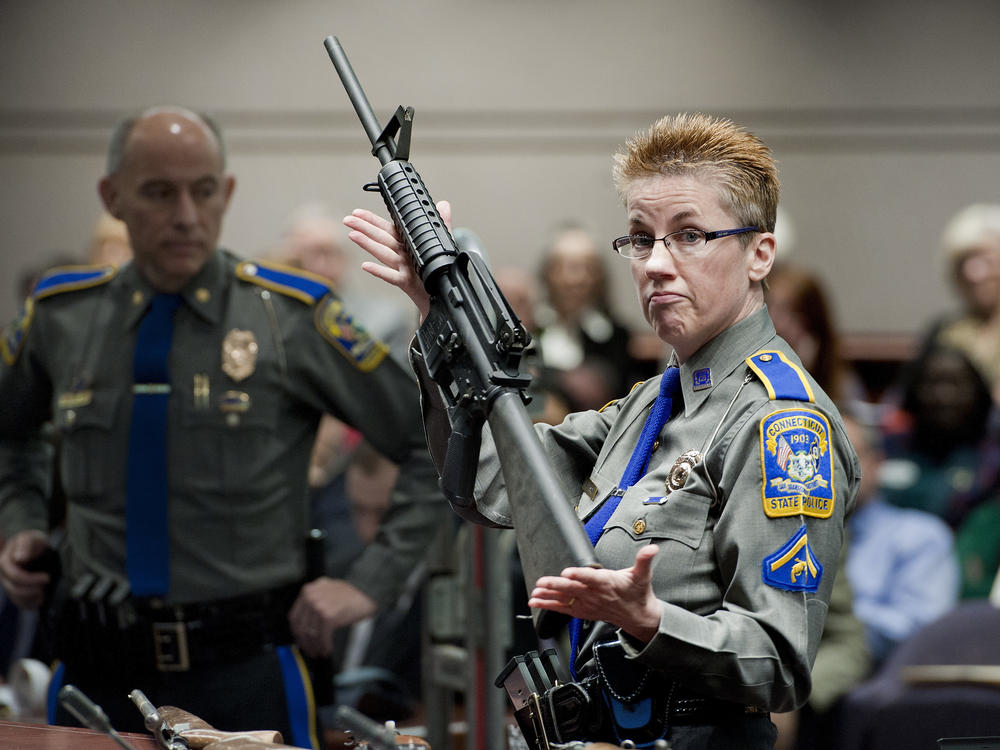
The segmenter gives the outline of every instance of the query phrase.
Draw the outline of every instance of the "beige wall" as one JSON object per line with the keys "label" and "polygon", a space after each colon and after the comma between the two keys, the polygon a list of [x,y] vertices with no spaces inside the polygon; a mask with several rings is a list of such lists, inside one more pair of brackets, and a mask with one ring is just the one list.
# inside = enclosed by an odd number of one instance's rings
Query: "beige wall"
{"label": "beige wall", "polygon": [[[417,110],[411,159],[436,197],[452,199],[458,224],[478,231],[495,265],[514,263],[533,267],[548,228],[565,219],[583,219],[603,240],[619,233],[622,215],[608,180],[609,156],[616,144],[663,112],[701,110],[730,116],[765,137],[781,162],[784,209],[794,224],[797,256],[820,270],[832,288],[842,326],[847,332],[913,332],[951,303],[935,250],[940,227],[955,210],[972,201],[1000,201],[1000,56],[996,48],[1000,2],[780,0],[551,0],[491,2],[484,0],[267,0],[0,0],[0,167],[3,284],[0,288],[0,317],[15,312],[14,277],[55,251],[81,252],[99,208],[94,186],[101,173],[107,133],[117,116],[142,104],[175,101],[213,112],[227,131],[238,187],[223,235],[224,244],[246,255],[262,254],[272,246],[290,209],[318,196],[345,212],[355,205],[378,207],[379,197],[359,192],[378,167],[321,42],[328,33],[339,36],[380,119],[401,103]],[[634,321],[636,308],[623,264],[615,264],[619,308]]]}

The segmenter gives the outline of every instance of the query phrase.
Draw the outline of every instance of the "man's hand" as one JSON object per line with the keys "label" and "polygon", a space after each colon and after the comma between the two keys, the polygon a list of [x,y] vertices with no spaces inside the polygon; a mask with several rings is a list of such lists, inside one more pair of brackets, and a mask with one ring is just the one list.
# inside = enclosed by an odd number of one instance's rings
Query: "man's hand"
{"label": "man's hand", "polygon": [[293,636],[306,655],[311,657],[328,656],[332,653],[332,637],[335,629],[352,624],[375,614],[377,608],[374,600],[346,581],[322,577],[303,586],[289,613],[289,620]]}
{"label": "man's hand", "polygon": [[30,610],[38,609],[43,602],[45,585],[49,583],[50,577],[48,573],[28,571],[24,566],[41,555],[49,546],[47,535],[37,530],[27,530],[18,533],[5,543],[0,553],[0,581],[12,602],[21,609]]}
{"label": "man's hand", "polygon": [[544,576],[538,579],[528,601],[530,607],[557,611],[581,619],[611,623],[643,642],[650,641],[659,628],[661,606],[653,591],[651,581],[652,562],[659,549],[655,544],[638,549],[633,567],[620,570],[598,569],[583,567],[566,568],[559,576]]}
{"label": "man's hand", "polygon": [[[420,321],[424,320],[430,308],[430,299],[413,267],[413,263],[392,222],[364,209],[355,209],[350,216],[345,217],[343,222],[350,230],[348,237],[379,262],[365,261],[361,268],[372,275],[400,289],[407,294],[420,311]],[[451,210],[448,201],[440,201],[436,205],[441,218],[450,229],[451,223]]]}

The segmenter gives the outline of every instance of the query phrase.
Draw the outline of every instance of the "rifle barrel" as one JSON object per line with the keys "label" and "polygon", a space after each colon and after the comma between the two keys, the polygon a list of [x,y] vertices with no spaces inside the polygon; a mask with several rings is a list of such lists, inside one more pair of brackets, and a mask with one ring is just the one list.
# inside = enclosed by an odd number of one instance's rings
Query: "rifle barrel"
{"label": "rifle barrel", "polygon": [[[374,148],[378,142],[382,132],[382,128],[379,123],[345,52],[336,36],[331,35],[325,38],[324,43],[329,55],[370,141]],[[389,142],[380,144],[373,153],[383,165],[395,158],[394,150]]]}

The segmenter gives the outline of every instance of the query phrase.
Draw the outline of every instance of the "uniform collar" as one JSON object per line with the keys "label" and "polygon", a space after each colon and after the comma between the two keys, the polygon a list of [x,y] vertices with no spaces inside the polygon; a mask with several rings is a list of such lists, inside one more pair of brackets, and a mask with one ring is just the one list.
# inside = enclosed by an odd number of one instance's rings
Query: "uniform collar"
{"label": "uniform collar", "polygon": [[[208,322],[214,324],[221,320],[223,312],[223,296],[225,281],[224,265],[225,261],[222,251],[215,251],[200,271],[180,292],[186,306]],[[156,290],[138,273],[132,261],[123,268],[121,276],[129,302],[128,310],[125,317],[125,324],[128,329],[136,326],[145,313]]]}
{"label": "uniform collar", "polygon": [[[694,412],[724,380],[734,373],[744,361],[746,357],[762,348],[777,335],[766,308],[762,307],[715,337],[703,346],[680,367],[680,379],[686,415]],[[695,373],[700,373],[700,380],[705,377],[704,370],[709,370],[712,383],[710,387],[694,390]],[[671,354],[671,363],[676,364],[676,354]]]}

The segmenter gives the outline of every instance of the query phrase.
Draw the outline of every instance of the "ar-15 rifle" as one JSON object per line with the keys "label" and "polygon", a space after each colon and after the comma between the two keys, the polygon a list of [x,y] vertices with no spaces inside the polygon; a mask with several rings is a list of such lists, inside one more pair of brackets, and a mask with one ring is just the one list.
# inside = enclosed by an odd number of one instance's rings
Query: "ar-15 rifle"
{"label": "ar-15 rifle", "polygon": [[[329,35],[323,42],[382,165],[377,182],[364,186],[367,191],[379,191],[430,299],[430,310],[416,336],[427,368],[451,408],[452,429],[441,475],[442,489],[452,505],[460,509],[474,506],[473,494],[483,424],[490,423],[504,477],[522,566],[529,589],[541,574],[555,575],[568,566],[598,566],[592,546],[563,493],[524,408],[530,376],[519,372],[520,357],[531,338],[498,288],[485,262],[478,254],[462,251],[450,234],[420,176],[408,160],[414,108],[400,106],[383,131],[337,38]],[[535,611],[534,625],[541,636],[552,635],[564,619],[550,611]]]}

